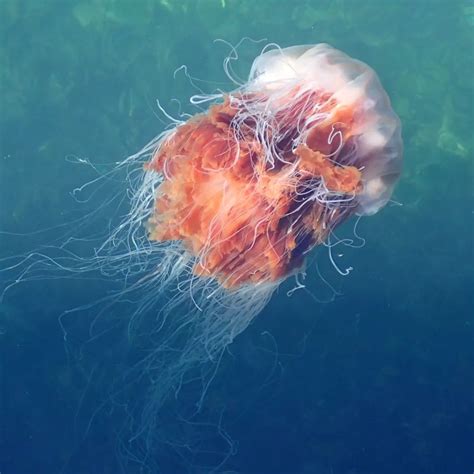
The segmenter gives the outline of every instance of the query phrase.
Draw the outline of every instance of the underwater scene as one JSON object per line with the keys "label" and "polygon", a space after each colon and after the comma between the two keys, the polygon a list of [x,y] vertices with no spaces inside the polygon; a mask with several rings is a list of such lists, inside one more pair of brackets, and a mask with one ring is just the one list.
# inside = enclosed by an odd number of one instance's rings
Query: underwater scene
{"label": "underwater scene", "polygon": [[469,474],[474,472],[474,343],[473,272],[474,164],[474,2],[461,0],[0,0],[0,474]]}

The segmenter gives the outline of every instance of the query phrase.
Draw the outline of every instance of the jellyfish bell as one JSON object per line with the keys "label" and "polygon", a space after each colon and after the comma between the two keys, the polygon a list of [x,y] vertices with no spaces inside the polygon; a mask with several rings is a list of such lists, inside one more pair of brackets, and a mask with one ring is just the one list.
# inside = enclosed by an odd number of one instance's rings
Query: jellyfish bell
{"label": "jellyfish bell", "polygon": [[362,170],[363,192],[358,195],[359,206],[358,213],[364,215],[373,215],[388,202],[401,172],[402,164],[402,146],[400,120],[391,107],[389,98],[382,86],[375,71],[365,64],[326,44],[317,44],[269,50],[257,58],[252,65],[249,80],[250,87],[270,90],[284,88],[296,84],[304,83],[307,88],[330,93],[339,106],[352,107],[358,114],[358,118],[353,127],[353,135],[358,147],[358,162]]}

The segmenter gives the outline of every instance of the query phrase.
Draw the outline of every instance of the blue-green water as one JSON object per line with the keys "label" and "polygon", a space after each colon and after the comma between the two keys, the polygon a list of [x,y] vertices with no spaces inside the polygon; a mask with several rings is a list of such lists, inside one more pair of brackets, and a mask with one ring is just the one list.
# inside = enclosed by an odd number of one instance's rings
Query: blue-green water
{"label": "blue-green water", "polygon": [[[474,115],[473,78],[474,4],[470,2],[433,1],[205,0],[116,0],[38,1],[3,0],[0,4],[0,232],[1,256],[6,258],[38,249],[75,228],[53,227],[75,219],[116,190],[116,183],[106,184],[89,204],[76,203],[69,192],[96,176],[92,168],[77,162],[89,160],[102,171],[134,152],[165,128],[157,113],[156,98],[171,114],[196,111],[186,103],[195,90],[193,82],[206,92],[233,89],[221,66],[230,49],[219,38],[235,45],[244,37],[264,42],[243,41],[235,71],[243,77],[265,42],[274,42],[282,46],[326,42],[371,65],[378,73],[404,126],[405,169],[393,199],[402,205],[389,205],[374,217],[361,220],[358,231],[367,240],[364,248],[344,250],[344,261],[355,270],[343,279],[328,264],[321,270],[338,292],[332,293],[313,269],[308,288],[289,297],[281,290],[225,355],[207,395],[206,409],[198,421],[209,420],[216,430],[186,426],[189,446],[159,448],[155,464],[130,442],[130,453],[124,452],[121,434],[130,397],[140,399],[140,383],[111,400],[106,389],[135,358],[134,348],[121,331],[131,305],[120,304],[110,309],[100,337],[89,339],[93,308],[67,318],[68,340],[64,340],[58,316],[69,309],[99,298],[110,289],[110,282],[89,274],[87,279],[44,279],[15,285],[5,293],[0,306],[0,468],[2,474],[82,473],[155,472],[157,463],[163,473],[211,472],[199,465],[218,465],[229,446],[219,432],[225,431],[234,441],[232,453],[216,472],[251,474],[458,474],[473,472],[473,322],[472,318],[473,262],[472,254]],[[170,432],[176,431],[172,402],[168,405]],[[182,72],[173,73],[184,64],[191,76],[205,81],[192,81]],[[104,214],[101,231],[117,216]],[[2,279],[12,278],[12,272],[1,272]]]}

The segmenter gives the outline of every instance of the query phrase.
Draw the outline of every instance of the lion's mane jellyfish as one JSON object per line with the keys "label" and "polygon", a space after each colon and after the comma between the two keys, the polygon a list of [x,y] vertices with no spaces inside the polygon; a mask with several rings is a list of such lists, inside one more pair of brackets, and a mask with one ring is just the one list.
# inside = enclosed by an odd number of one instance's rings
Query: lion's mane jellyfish
{"label": "lion's mane jellyfish", "polygon": [[[388,202],[402,168],[402,145],[399,121],[376,74],[370,67],[325,44],[264,51],[253,63],[248,82],[229,93],[195,97],[193,103],[216,102],[207,111],[176,123],[136,156],[145,159],[144,181],[133,196],[127,237],[140,264],[126,267],[150,271],[150,275],[139,280],[139,285],[146,286],[159,306],[158,316],[153,320],[151,334],[153,348],[140,367],[152,381],[147,406],[136,430],[152,440],[160,420],[163,406],[170,393],[178,393],[185,384],[200,381],[201,387],[197,406],[199,410],[224,350],[263,308],[279,284],[288,277],[304,270],[305,258],[313,248],[328,241],[337,226],[354,215],[373,215]],[[147,235],[141,239],[137,236],[145,221]],[[119,233],[110,239],[113,245],[119,240]],[[139,310],[149,309],[149,300]]]}
{"label": "lion's mane jellyfish", "polygon": [[269,50],[255,60],[247,84],[223,96],[223,102],[181,124],[161,141],[146,169],[161,176],[163,181],[157,187],[153,214],[149,221],[150,239],[161,242],[178,240],[193,259],[192,273],[201,278],[214,279],[230,292],[245,285],[276,284],[302,268],[306,254],[315,246],[324,243],[335,227],[354,214],[371,215],[385,205],[400,174],[402,150],[399,121],[374,71],[366,65],[325,44]]}

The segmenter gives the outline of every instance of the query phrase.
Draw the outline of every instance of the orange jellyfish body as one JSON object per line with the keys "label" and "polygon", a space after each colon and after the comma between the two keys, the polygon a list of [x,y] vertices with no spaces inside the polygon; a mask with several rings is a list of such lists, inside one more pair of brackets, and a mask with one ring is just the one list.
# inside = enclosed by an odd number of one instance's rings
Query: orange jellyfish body
{"label": "orange jellyfish body", "polygon": [[302,267],[305,256],[314,246],[323,243],[336,226],[353,214],[372,214],[386,203],[400,171],[401,146],[399,123],[375,74],[369,67],[326,45],[297,47],[263,53],[254,63],[248,85],[223,97],[223,102],[181,124],[161,142],[146,169],[162,175],[162,180],[156,191],[154,212],[150,220],[150,239],[158,241],[179,240],[194,258],[193,270],[196,275],[215,278],[226,288],[234,288],[246,283],[277,282]]}

